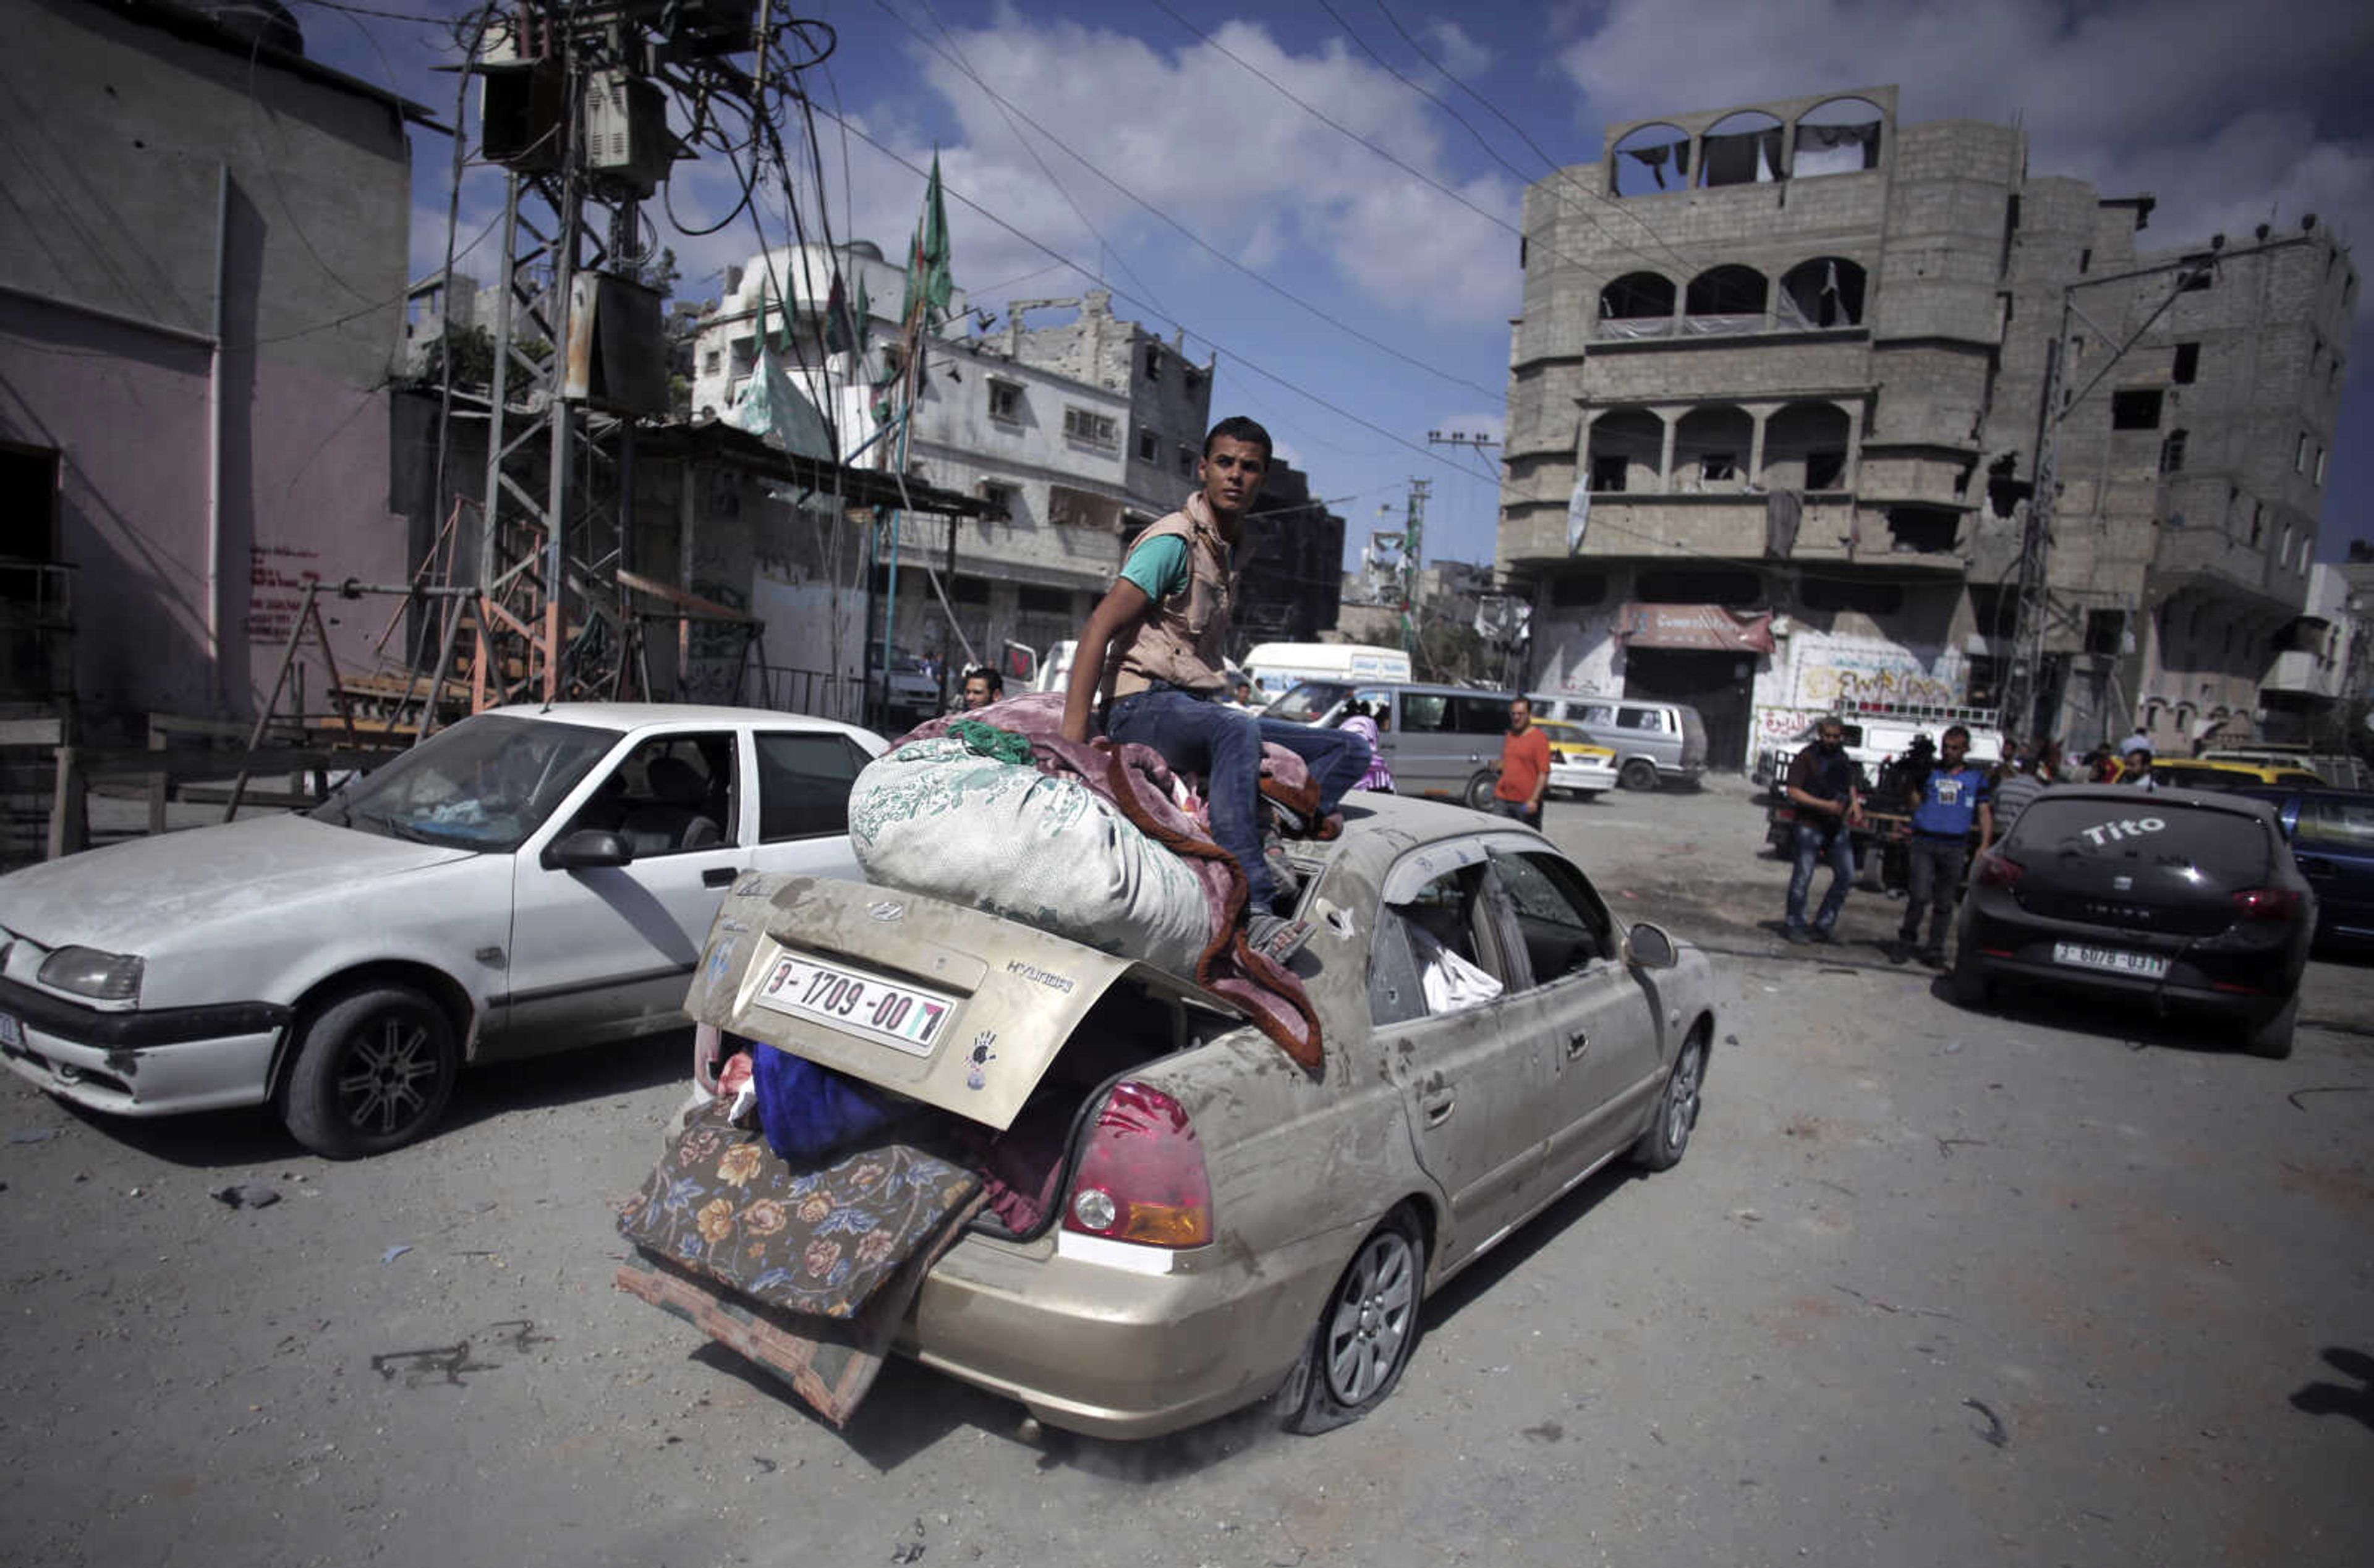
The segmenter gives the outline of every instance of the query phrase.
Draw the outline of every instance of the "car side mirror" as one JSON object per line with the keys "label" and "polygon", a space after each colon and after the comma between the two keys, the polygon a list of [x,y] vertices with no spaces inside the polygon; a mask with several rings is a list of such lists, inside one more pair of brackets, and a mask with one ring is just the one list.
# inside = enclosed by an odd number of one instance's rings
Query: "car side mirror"
{"label": "car side mirror", "polygon": [[546,846],[540,861],[547,869],[578,870],[627,865],[634,859],[634,850],[627,839],[618,832],[597,829],[579,829]]}
{"label": "car side mirror", "polygon": [[1677,950],[1673,938],[1660,927],[1651,923],[1642,922],[1630,927],[1624,944],[1623,956],[1628,966],[1653,970],[1673,968],[1677,963]]}

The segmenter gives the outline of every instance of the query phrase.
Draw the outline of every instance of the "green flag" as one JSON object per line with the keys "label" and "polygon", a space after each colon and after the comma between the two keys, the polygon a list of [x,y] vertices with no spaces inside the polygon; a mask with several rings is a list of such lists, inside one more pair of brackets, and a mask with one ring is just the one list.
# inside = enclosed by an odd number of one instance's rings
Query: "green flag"
{"label": "green flag", "polygon": [[939,161],[936,152],[927,185],[923,210],[911,249],[901,321],[913,321],[920,302],[926,313],[922,324],[925,331],[945,319],[952,296],[949,241]]}

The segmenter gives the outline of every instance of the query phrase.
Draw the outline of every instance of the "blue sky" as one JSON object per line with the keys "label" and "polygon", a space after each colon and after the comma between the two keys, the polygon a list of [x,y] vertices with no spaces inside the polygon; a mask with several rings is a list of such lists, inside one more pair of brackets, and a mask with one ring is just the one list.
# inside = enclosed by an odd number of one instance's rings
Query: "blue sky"
{"label": "blue sky", "polygon": [[[2171,246],[2315,213],[2347,239],[2374,233],[2374,107],[2359,87],[2374,56],[2374,8],[2360,4],[2188,0],[2074,6],[2053,1],[1605,0],[1601,4],[1444,6],[1432,0],[1279,0],[1260,8],[1173,0],[1019,6],[943,0],[807,0],[839,37],[829,59],[809,71],[834,236],[872,238],[895,258],[915,221],[923,181],[904,165],[943,157],[958,282],[980,307],[1097,286],[1050,251],[1114,287],[1117,309],[1219,358],[1213,409],[1259,417],[1348,521],[1347,556],[1379,526],[1397,527],[1409,477],[1430,477],[1428,558],[1489,561],[1497,486],[1487,452],[1428,445],[1429,429],[1498,435],[1520,278],[1515,225],[1523,184],[1560,162],[1595,160],[1605,122],[1858,85],[1900,84],[1900,118],[2019,120],[2031,136],[2031,171],[2089,178],[2107,194],[2151,192],[2159,199],[2145,245]],[[452,113],[455,78],[431,69],[457,54],[444,28],[293,0],[313,57]],[[2363,289],[2318,548],[2326,560],[2374,528],[2374,290]],[[779,193],[709,238],[660,233],[678,252],[686,297],[714,297],[721,268],[789,235]],[[414,272],[433,271],[443,247],[451,142],[415,130]],[[734,205],[735,174],[715,156],[678,169],[671,197],[686,226],[700,227]],[[464,180],[461,237],[477,234],[499,204],[499,177],[481,170]],[[354,0],[361,7],[428,17],[464,13],[466,0]],[[811,181],[796,195],[812,225],[819,199]]]}

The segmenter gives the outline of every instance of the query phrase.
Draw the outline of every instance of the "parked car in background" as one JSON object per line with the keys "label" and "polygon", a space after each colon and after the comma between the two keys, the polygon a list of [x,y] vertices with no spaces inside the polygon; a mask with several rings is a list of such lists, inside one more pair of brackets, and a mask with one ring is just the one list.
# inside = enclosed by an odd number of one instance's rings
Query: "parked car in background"
{"label": "parked car in background", "polygon": [[2329,788],[2349,790],[2366,790],[2374,784],[2365,765],[2354,755],[2341,751],[2319,751],[2308,745],[2263,742],[2257,743],[2206,747],[2193,760],[2208,762],[2239,762],[2313,773]]}
{"label": "parked car in background", "polygon": [[1368,684],[1329,680],[1301,682],[1268,705],[1263,716],[1328,727],[1339,726],[1355,700],[1365,703],[1376,717],[1381,731],[1379,748],[1393,772],[1395,793],[1427,796],[1479,805],[1489,799],[1496,784],[1501,741],[1508,729],[1512,699],[1508,694],[1453,686],[1410,684]]}
{"label": "parked car in background", "polygon": [[2151,770],[2158,787],[2213,790],[2232,790],[2268,785],[2299,788],[2321,788],[2326,782],[2316,774],[2296,766],[2267,763],[2203,758],[2155,758]]}
{"label": "parked car in background", "polygon": [[899,728],[910,727],[939,713],[944,697],[938,683],[920,657],[901,649],[892,650],[885,680],[882,646],[877,642],[869,642],[866,654],[869,685],[879,684],[887,714],[886,722]]}
{"label": "parked car in background", "polygon": [[463,1064],[598,1045],[683,1025],[683,996],[722,896],[750,870],[863,877],[847,842],[847,796],[857,774],[886,743],[856,727],[763,710],[671,705],[561,704],[491,710],[443,730],[312,810],[147,837],[40,864],[0,878],[0,1052],[18,1076],[80,1106],[135,1117],[268,1104],[302,1144],[333,1158],[383,1153],[423,1136],[442,1114]]}
{"label": "parked car in background", "polygon": [[2300,787],[2282,788],[2253,785],[2237,793],[2270,802],[2292,848],[2295,863],[2315,892],[2317,902],[2316,940],[2321,943],[2357,946],[2374,942],[2374,792]]}
{"label": "parked car in background", "polygon": [[1650,790],[1663,782],[1695,783],[1706,770],[1707,737],[1702,718],[1692,705],[1650,699],[1575,696],[1557,694],[1538,694],[1529,696],[1535,717],[1574,723],[1590,741],[1611,748],[1616,754],[1619,780],[1627,790]]}
{"label": "parked car in background", "polygon": [[1037,1209],[1017,1230],[988,1210],[929,1268],[895,1343],[923,1364],[1024,1405],[1043,1422],[1111,1437],[1156,1436],[1273,1397],[1287,1427],[1312,1433],[1360,1417],[1386,1398],[1409,1363],[1425,1299],[1529,1218],[1619,1156],[1657,1171],[1678,1162],[1690,1142],[1717,1025],[1710,961],[1655,925],[1619,918],[1579,867],[1537,834],[1455,807],[1358,794],[1335,841],[1293,845],[1313,935],[1296,966],[1323,1032],[1318,1071],[1296,1069],[1231,1006],[1176,977],[959,904],[822,879],[752,877],[724,904],[688,1006],[702,1020],[908,1097],[988,1148],[980,1164]]}
{"label": "parked car in background", "polygon": [[[1534,720],[1548,741],[1551,754],[1550,790],[1553,794],[1563,793],[1586,801],[1618,785],[1615,750],[1592,743],[1580,728],[1559,720]],[[1472,800],[1467,803],[1481,809],[1484,802]]]}
{"label": "parked car in background", "polygon": [[1244,656],[1244,671],[1255,687],[1257,702],[1270,701],[1304,681],[1343,681],[1361,684],[1410,682],[1414,677],[1410,655],[1401,649],[1356,644],[1270,642],[1252,646]]}
{"label": "parked car in background", "polygon": [[2316,920],[2316,897],[2286,844],[2272,805],[2237,794],[2176,790],[2142,791],[2120,785],[2072,785],[2049,790],[2025,807],[2008,837],[1978,862],[1960,912],[1951,983],[1956,1000],[1975,1007],[2004,980],[2096,992],[2130,1010],[2159,1015],[2180,1011],[2228,1017],[2252,1053],[2280,1059],[2291,1051],[2299,985]]}

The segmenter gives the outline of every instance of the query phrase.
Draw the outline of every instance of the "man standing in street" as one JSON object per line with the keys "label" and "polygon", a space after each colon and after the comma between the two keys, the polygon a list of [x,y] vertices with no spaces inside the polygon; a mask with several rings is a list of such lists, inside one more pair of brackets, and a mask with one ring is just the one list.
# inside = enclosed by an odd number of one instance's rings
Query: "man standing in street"
{"label": "man standing in street", "polygon": [[1218,422],[1205,440],[1197,489],[1181,508],[1147,529],[1133,546],[1116,581],[1090,615],[1077,643],[1066,689],[1062,734],[1072,743],[1087,742],[1100,708],[1105,734],[1115,743],[1142,743],[1160,754],[1172,768],[1204,773],[1211,836],[1239,864],[1247,883],[1247,940],[1255,951],[1282,964],[1300,946],[1309,930],[1271,907],[1280,885],[1264,852],[1257,813],[1263,745],[1274,742],[1303,756],[1318,791],[1317,812],[1324,819],[1369,766],[1369,747],[1357,734],[1252,715],[1229,704],[1223,671],[1234,584],[1233,556],[1245,513],[1258,494],[1273,452],[1270,436],[1259,424],[1240,415]]}
{"label": "man standing in street", "polygon": [[1493,794],[1493,810],[1538,829],[1541,825],[1541,804],[1547,789],[1551,758],[1545,734],[1531,723],[1530,701],[1521,695],[1512,700],[1498,765],[1498,779]]}
{"label": "man standing in street", "polygon": [[1004,695],[1002,674],[994,666],[976,666],[965,673],[962,685],[962,708],[967,711],[984,708],[1003,698]]}
{"label": "man standing in street", "polygon": [[[1854,761],[1844,752],[1844,723],[1839,716],[1829,714],[1817,721],[1816,744],[1801,749],[1791,763],[1784,793],[1795,809],[1794,865],[1786,894],[1784,933],[1790,942],[1834,942],[1834,927],[1856,872],[1851,828],[1861,820],[1862,802]],[[1831,879],[1809,930],[1804,907],[1817,861],[1831,867]]]}
{"label": "man standing in street", "polygon": [[2003,777],[1993,785],[1991,802],[1997,834],[2007,836],[2021,811],[2053,781],[2047,760],[2049,750],[2040,750],[2035,756],[2021,755],[2009,760]]}
{"label": "man standing in street", "polygon": [[1929,938],[1916,952],[1922,963],[1942,968],[1944,942],[1969,857],[1968,836],[1975,820],[1980,836],[1979,852],[1983,854],[1993,835],[1986,772],[1966,761],[1970,739],[1965,726],[1954,725],[1943,731],[1938,764],[1913,787],[1910,837],[1907,844],[1908,897],[1898,939],[1887,956],[1899,964],[1914,952],[1924,907],[1930,911]]}

